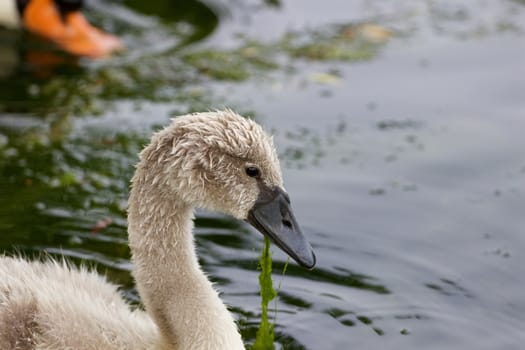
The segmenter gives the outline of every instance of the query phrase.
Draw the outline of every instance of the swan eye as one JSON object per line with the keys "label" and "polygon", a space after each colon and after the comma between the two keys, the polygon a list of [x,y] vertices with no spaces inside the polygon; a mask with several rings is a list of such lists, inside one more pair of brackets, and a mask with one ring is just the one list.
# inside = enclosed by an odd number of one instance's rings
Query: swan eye
{"label": "swan eye", "polygon": [[257,167],[253,166],[247,166],[245,170],[247,175],[251,177],[258,177],[260,175],[260,171]]}

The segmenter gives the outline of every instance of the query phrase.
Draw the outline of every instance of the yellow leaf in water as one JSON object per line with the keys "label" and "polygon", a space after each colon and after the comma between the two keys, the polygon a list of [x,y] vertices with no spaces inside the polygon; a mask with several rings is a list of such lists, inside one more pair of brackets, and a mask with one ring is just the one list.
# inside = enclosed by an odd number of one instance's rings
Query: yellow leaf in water
{"label": "yellow leaf in water", "polygon": [[377,43],[382,43],[388,41],[392,36],[392,32],[384,27],[378,25],[372,24],[364,24],[359,27],[360,33],[366,40]]}
{"label": "yellow leaf in water", "polygon": [[314,82],[327,85],[335,85],[340,83],[341,79],[341,78],[333,74],[325,73],[314,73],[310,75],[310,79]]}
{"label": "yellow leaf in water", "polygon": [[247,58],[251,58],[255,57],[259,54],[259,50],[255,47],[251,46],[249,47],[247,47],[243,48],[241,52],[243,56]]}

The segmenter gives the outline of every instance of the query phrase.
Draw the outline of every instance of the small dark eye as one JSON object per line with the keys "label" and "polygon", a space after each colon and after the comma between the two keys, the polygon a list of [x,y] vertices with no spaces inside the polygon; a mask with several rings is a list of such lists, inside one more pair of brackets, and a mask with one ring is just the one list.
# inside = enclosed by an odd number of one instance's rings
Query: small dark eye
{"label": "small dark eye", "polygon": [[250,166],[245,169],[246,170],[246,174],[251,177],[258,177],[260,174],[260,172],[258,168],[254,166]]}

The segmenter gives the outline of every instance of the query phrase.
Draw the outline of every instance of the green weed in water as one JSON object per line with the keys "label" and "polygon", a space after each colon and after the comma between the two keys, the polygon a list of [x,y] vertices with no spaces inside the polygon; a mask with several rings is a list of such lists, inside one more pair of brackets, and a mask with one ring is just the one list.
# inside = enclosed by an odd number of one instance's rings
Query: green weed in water
{"label": "green weed in water", "polygon": [[261,293],[261,301],[262,313],[260,326],[256,334],[256,340],[252,347],[252,350],[267,350],[274,349],[274,324],[270,323],[268,319],[268,303],[276,297],[276,291],[274,290],[271,276],[272,268],[272,261],[270,251],[270,240],[265,237],[264,242],[264,246],[260,260],[261,271],[259,276],[259,280]]}

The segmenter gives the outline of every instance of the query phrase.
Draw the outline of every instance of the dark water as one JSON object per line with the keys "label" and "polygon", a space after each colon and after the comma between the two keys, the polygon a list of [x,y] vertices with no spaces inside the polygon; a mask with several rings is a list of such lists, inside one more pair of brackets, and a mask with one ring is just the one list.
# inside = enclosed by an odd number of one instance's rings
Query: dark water
{"label": "dark water", "polygon": [[[87,13],[95,23],[122,36],[130,50],[124,55],[102,62],[75,61],[27,34],[0,31],[0,250],[10,252],[63,254],[78,262],[88,262],[123,286],[129,299],[139,301],[131,280],[125,216],[128,183],[137,154],[152,130],[166,124],[171,115],[228,106],[254,117],[273,132],[282,157],[286,184],[300,222],[316,250],[319,266],[309,273],[291,263],[284,278],[280,274],[287,257],[274,248],[274,283],[280,286],[277,310],[278,347],[290,349],[521,349],[525,348],[525,4],[521,1],[394,1],[390,2],[348,1],[158,1],[93,1]],[[263,240],[244,224],[216,214],[198,212],[197,239],[202,264],[219,286],[236,316],[247,343],[253,341],[260,314],[257,260]]]}

